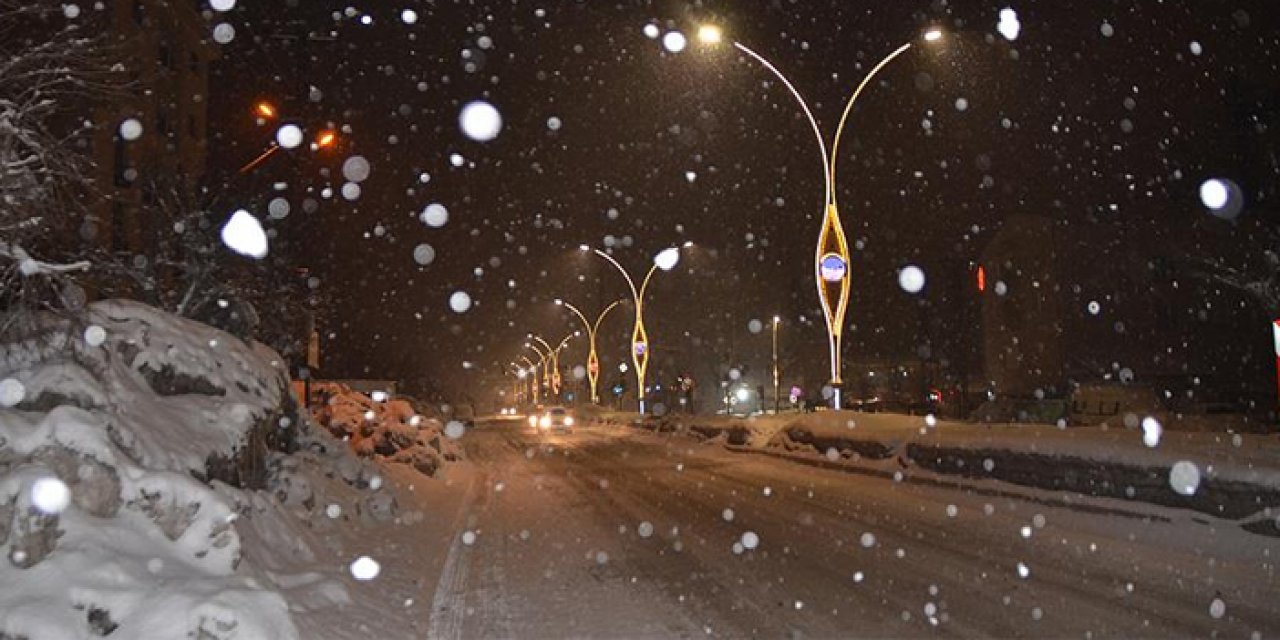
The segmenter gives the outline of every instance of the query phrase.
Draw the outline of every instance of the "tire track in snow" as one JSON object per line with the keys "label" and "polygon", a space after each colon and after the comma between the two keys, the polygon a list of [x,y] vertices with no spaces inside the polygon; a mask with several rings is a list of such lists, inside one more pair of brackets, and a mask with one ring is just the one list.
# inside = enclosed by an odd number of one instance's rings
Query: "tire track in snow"
{"label": "tire track in snow", "polygon": [[467,497],[452,526],[454,534],[442,572],[436,586],[432,602],[427,638],[434,639],[461,639],[466,610],[466,592],[469,569],[462,540],[464,526],[470,518],[474,503],[474,494],[478,481],[482,487],[487,480],[487,473],[482,472],[473,478],[467,488]]}

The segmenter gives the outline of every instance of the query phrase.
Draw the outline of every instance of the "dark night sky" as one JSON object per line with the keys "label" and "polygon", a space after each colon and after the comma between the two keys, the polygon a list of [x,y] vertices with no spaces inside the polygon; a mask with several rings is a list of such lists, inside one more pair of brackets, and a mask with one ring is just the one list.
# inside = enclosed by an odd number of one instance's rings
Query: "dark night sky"
{"label": "dark night sky", "polygon": [[[1256,227],[1275,225],[1280,15],[1266,2],[1017,2],[1005,3],[809,2],[366,2],[361,6],[303,0],[246,3],[209,21],[229,21],[238,35],[223,48],[211,89],[214,166],[223,175],[258,153],[274,130],[251,122],[250,105],[265,96],[312,129],[326,122],[349,129],[336,153],[272,158],[243,186],[245,201],[264,202],[273,182],[284,182],[294,213],[279,223],[276,250],[311,268],[335,303],[322,317],[327,375],[431,379],[448,388],[475,383],[518,355],[525,331],[560,337],[571,325],[549,301],[560,295],[591,311],[626,292],[622,280],[602,261],[576,255],[579,243],[603,246],[605,235],[633,242],[614,254],[635,272],[660,248],[690,240],[698,244],[676,272],[655,277],[648,323],[664,375],[713,360],[763,369],[769,332],[750,333],[749,320],[784,316],[784,358],[799,378],[820,383],[825,367],[825,335],[812,280],[812,258],[824,188],[813,137],[793,98],[765,69],[726,47],[669,53],[641,30],[651,23],[692,36],[698,23],[711,20],[779,66],[809,101],[829,140],[846,99],[871,64],[932,25],[949,31],[941,48],[916,47],[887,67],[856,108],[842,142],[837,190],[849,242],[857,244],[847,359],[911,358],[925,342],[943,353],[976,327],[961,322],[969,301],[968,268],[1005,218],[1020,213],[1047,215],[1061,231],[1072,289],[1063,301],[1087,337],[1133,346],[1134,360],[1164,348],[1213,350],[1219,339],[1182,320],[1205,310],[1228,332],[1250,331],[1258,312],[1240,310],[1240,296],[1208,290],[1171,316],[1150,314],[1148,261],[1153,256],[1248,255]],[[1197,186],[1211,175],[1229,178],[1244,186],[1249,204],[1237,225],[1211,218],[1199,203]],[[456,123],[460,107],[477,98],[494,103],[505,120],[500,136],[487,144],[466,139]],[[367,157],[373,169],[357,201],[315,197],[324,186],[341,187],[340,161],[353,153]],[[610,369],[626,351],[627,313],[614,313],[604,365]],[[919,264],[930,280],[922,295],[908,295],[897,286],[897,269]],[[447,206],[451,218],[443,228],[427,228],[416,216],[431,201]],[[999,9],[1016,9],[1022,33],[1011,43],[996,32]],[[460,315],[447,306],[454,291],[467,291],[475,305]],[[423,242],[435,248],[435,262],[418,267],[412,253]],[[1268,334],[1243,340],[1266,355]],[[398,17],[406,5],[420,14],[411,26]],[[1104,312],[1090,319],[1084,305],[1101,300]],[[308,196],[321,201],[313,213],[299,205]],[[1117,320],[1134,328],[1116,337]]]}

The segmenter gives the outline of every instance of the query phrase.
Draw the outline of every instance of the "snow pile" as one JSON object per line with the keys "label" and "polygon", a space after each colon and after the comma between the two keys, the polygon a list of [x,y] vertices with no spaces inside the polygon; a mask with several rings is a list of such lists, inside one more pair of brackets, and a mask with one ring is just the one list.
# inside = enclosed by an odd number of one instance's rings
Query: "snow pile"
{"label": "snow pile", "polygon": [[289,447],[296,435],[283,365],[275,353],[260,345],[248,345],[226,333],[128,301],[101,301],[76,318],[41,316],[19,325],[23,339],[0,345],[0,380],[7,390],[0,411],[0,548],[7,561],[0,561],[0,637],[69,638],[110,634],[114,637],[297,638],[284,597],[263,585],[261,572],[243,562],[245,547],[240,528],[245,505],[263,497],[235,488],[265,485],[267,449]]}
{"label": "snow pile", "polygon": [[434,476],[444,463],[460,459],[461,451],[446,427],[438,419],[425,417],[404,399],[394,398],[377,401],[344,385],[332,384],[322,390],[321,395],[328,398],[313,410],[314,419],[334,436],[349,441],[353,450],[364,458],[376,456],[390,461],[410,465],[425,475]]}

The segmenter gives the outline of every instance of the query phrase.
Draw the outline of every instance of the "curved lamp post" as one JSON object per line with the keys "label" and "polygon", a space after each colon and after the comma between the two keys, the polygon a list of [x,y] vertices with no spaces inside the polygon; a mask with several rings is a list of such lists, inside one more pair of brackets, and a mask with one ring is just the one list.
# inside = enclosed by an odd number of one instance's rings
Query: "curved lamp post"
{"label": "curved lamp post", "polygon": [[572,333],[563,338],[551,354],[553,371],[551,381],[553,394],[559,400],[562,386],[562,377],[559,362],[559,355],[561,350],[567,345],[568,341],[577,335],[577,333]]}
{"label": "curved lamp post", "polygon": [[[538,366],[542,368],[542,378],[540,382],[537,373],[537,367],[534,368],[533,390],[534,403],[538,404],[540,400],[541,387],[548,382],[547,366],[549,363],[550,356],[549,347],[547,352],[542,351],[538,346],[531,342],[525,342],[524,346],[531,349],[538,354],[539,358]],[[535,338],[545,345],[545,341],[530,334],[530,338]]]}
{"label": "curved lamp post", "polygon": [[521,402],[521,387],[526,373],[517,363],[512,362],[503,367],[503,374],[512,376],[512,394],[513,402],[517,404]]}
{"label": "curved lamp post", "polygon": [[599,374],[599,364],[596,338],[599,326],[607,314],[623,301],[615,301],[608,305],[597,317],[594,323],[590,322],[584,314],[575,306],[561,299],[556,299],[555,303],[569,309],[580,319],[588,334],[589,342],[589,352],[587,362],[587,368],[592,404],[599,404],[597,389]]}
{"label": "curved lamp post", "polygon": [[526,395],[526,401],[532,396],[536,404],[537,400],[536,388],[537,378],[537,365],[527,357],[521,354],[520,359],[527,365],[525,370],[526,374],[522,379],[529,379],[525,383],[527,388]]}
{"label": "curved lamp post", "polygon": [[774,415],[778,414],[780,406],[780,371],[778,357],[778,332],[781,320],[776,314],[773,318],[772,329],[772,368],[774,404]]}
{"label": "curved lamp post", "polygon": [[[526,345],[538,352],[544,362],[543,383],[548,386],[551,395],[558,399],[562,380],[558,361],[559,353],[566,345],[568,341],[576,335],[572,333],[563,338],[556,347],[553,347],[540,336],[531,333],[527,336],[538,343],[544,348],[545,352],[541,350],[532,343],[526,343]],[[548,373],[547,367],[551,367]]]}
{"label": "curved lamp post", "polygon": [[[813,131],[818,145],[824,178],[824,216],[815,252],[815,280],[828,332],[832,397],[833,408],[839,409],[841,405],[840,347],[844,320],[848,306],[850,287],[849,268],[850,256],[846,239],[839,217],[834,188],[835,174],[835,152],[848,116],[854,104],[872,78],[885,66],[912,46],[913,42],[907,42],[879,62],[863,79],[847,103],[834,135],[829,154],[820,128],[807,103],[791,82],[769,61],[740,42],[734,41],[733,46],[759,63],[780,79],[801,107]],[[698,32],[698,39],[707,44],[716,44],[722,40],[721,29],[705,24]],[[934,42],[941,39],[942,32],[934,28],[923,35],[925,41]]]}
{"label": "curved lamp post", "polygon": [[593,250],[586,245],[581,245],[579,250],[586,251],[590,250],[610,263],[622,274],[627,283],[632,294],[635,311],[631,350],[637,381],[637,394],[639,414],[644,415],[646,411],[645,398],[645,376],[651,350],[643,320],[643,296],[652,277],[656,270],[669,271],[677,265],[679,260],[679,248],[669,247],[659,252],[654,258],[651,266],[638,289],[630,275],[612,256],[598,249]]}
{"label": "curved lamp post", "polygon": [[545,351],[534,347],[542,358],[543,366],[543,372],[542,385],[549,395],[556,395],[555,389],[558,385],[557,379],[559,375],[556,365],[555,353],[553,347],[542,338],[535,334],[531,333],[527,336],[532,340],[536,340],[542,347]]}

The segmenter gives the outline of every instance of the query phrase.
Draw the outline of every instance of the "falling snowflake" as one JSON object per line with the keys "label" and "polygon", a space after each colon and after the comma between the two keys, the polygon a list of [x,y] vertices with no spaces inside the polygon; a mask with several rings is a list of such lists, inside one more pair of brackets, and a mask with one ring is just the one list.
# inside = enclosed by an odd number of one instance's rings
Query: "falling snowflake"
{"label": "falling snowflake", "polygon": [[96,347],[100,346],[105,342],[106,336],[106,332],[104,328],[98,325],[91,325],[84,330],[84,339],[87,345],[91,347]]}
{"label": "falling snowflake", "polygon": [[30,497],[32,505],[41,512],[48,515],[56,515],[62,512],[71,502],[71,493],[66,484],[56,477],[44,477],[38,479],[32,484]]}
{"label": "falling snowflake", "polygon": [[469,294],[463,291],[456,291],[449,297],[449,306],[452,311],[459,314],[467,312],[472,307],[472,300]]}
{"label": "falling snowflake", "polygon": [[429,203],[423,210],[419,217],[422,222],[428,226],[434,228],[439,228],[447,224],[449,217],[448,209],[442,204],[438,203]]}
{"label": "falling snowflake", "polygon": [[221,230],[221,238],[224,244],[237,253],[258,259],[264,258],[268,252],[268,242],[266,234],[257,218],[242,209],[236,211]]}
{"label": "falling snowflake", "polygon": [[481,142],[487,142],[497,137],[503,126],[501,114],[492,104],[484,101],[474,101],[465,105],[462,109],[459,116],[459,125],[465,135],[474,140]]}
{"label": "falling snowflake", "polygon": [[687,39],[680,31],[671,31],[663,36],[662,43],[664,48],[669,52],[674,53],[678,53],[684,50],[687,45]]}
{"label": "falling snowflake", "polygon": [[925,287],[925,274],[918,266],[912,265],[908,265],[901,270],[898,276],[899,285],[905,292],[913,294],[918,293]]}
{"label": "falling snowflake", "polygon": [[143,133],[143,127],[140,121],[134,118],[129,118],[122,121],[119,126],[118,132],[121,138],[127,141],[133,141],[138,139]]}
{"label": "falling snowflake", "polygon": [[349,569],[352,575],[356,580],[365,581],[372,580],[377,577],[380,572],[380,566],[378,562],[367,556],[361,556],[350,564]]}
{"label": "falling snowflake", "polygon": [[276,141],[279,146],[286,149],[294,149],[301,145],[304,137],[301,128],[293,124],[286,124],[277,129],[276,135]]}

